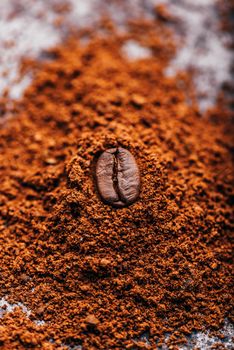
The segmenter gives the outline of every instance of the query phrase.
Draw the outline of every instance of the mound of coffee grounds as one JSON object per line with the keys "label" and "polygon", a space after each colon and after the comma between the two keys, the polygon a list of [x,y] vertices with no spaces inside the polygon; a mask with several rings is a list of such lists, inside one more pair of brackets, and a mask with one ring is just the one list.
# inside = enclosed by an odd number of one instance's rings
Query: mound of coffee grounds
{"label": "mound of coffee grounds", "polygon": [[[160,348],[167,333],[170,349],[176,349],[193,331],[210,329],[218,335],[225,318],[231,319],[231,234],[233,227],[233,180],[230,113],[222,102],[204,116],[199,113],[189,76],[182,72],[174,77],[166,77],[164,71],[173,55],[175,48],[168,31],[158,20],[153,24],[131,23],[138,39],[151,48],[153,54],[151,58],[128,62],[121,52],[122,43],[135,35],[127,37],[115,35],[94,37],[86,47],[75,38],[53,50],[53,61],[34,64],[37,70],[36,77],[21,101],[14,104],[11,118],[2,125],[0,133],[0,167],[1,171],[0,194],[0,252],[1,266],[0,295],[10,303],[21,302],[29,311],[29,316],[20,308],[15,308],[14,312],[2,314],[0,330],[0,345],[2,349],[23,349],[27,348],[56,349],[78,348],[87,349],[125,349]],[[121,208],[114,208],[101,200],[94,181],[94,171],[97,158],[106,150],[119,147],[126,149],[133,155],[139,168],[141,180],[141,194],[134,204]]]}

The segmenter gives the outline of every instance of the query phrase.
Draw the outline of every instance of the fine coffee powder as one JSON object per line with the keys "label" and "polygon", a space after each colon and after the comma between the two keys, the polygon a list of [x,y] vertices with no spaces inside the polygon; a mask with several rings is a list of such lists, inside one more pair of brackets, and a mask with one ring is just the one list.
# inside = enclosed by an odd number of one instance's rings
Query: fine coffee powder
{"label": "fine coffee powder", "polygon": [[121,148],[116,148],[105,151],[99,158],[97,162],[96,170],[96,174],[97,184],[100,194],[104,201],[116,207],[122,207],[131,204],[138,198],[140,189],[140,179],[139,170],[134,158],[129,151],[120,147]]}
{"label": "fine coffee powder", "polygon": [[[186,343],[192,332],[208,330],[221,339],[221,330],[225,320],[232,321],[231,274],[231,236],[233,228],[233,187],[231,111],[227,110],[222,95],[216,107],[201,116],[198,108],[189,76],[184,71],[174,77],[166,77],[164,72],[175,52],[175,47],[168,29],[164,27],[165,20],[156,19],[153,23],[132,23],[133,30],[126,36],[118,36],[109,24],[102,28],[107,34],[94,38],[85,46],[76,38],[52,50],[54,61],[39,63],[26,62],[24,68],[34,67],[36,76],[21,101],[13,104],[10,116],[1,127],[0,136],[0,224],[1,260],[0,297],[12,304],[21,303],[11,313],[3,312],[0,328],[0,348],[5,349],[80,349],[141,349],[160,349],[166,338],[170,349],[178,349],[179,344]],[[117,209],[103,202],[107,200],[105,190],[107,180],[99,180],[99,189],[103,199],[98,196],[93,176],[93,161],[111,150],[128,150],[127,156],[135,160],[141,177],[141,192],[133,195],[135,201],[131,205]],[[143,42],[152,49],[153,57],[128,62],[121,52],[122,44],[130,38]],[[129,203],[128,195],[118,187],[119,200]],[[139,182],[134,177],[137,171],[136,165],[131,175],[138,190]],[[0,102],[5,116],[6,98]],[[223,349],[218,343],[215,349]]]}

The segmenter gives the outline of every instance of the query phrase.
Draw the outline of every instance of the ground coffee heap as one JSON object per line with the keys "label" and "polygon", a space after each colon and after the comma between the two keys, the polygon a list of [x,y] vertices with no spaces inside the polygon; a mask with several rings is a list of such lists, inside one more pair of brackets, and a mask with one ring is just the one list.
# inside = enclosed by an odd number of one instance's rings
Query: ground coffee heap
{"label": "ground coffee heap", "polygon": [[[198,110],[188,76],[184,72],[170,79],[163,74],[175,50],[166,28],[158,21],[153,24],[132,24],[137,38],[151,48],[153,54],[151,58],[130,62],[121,54],[121,46],[128,38],[115,35],[93,38],[87,46],[80,45],[76,39],[50,52],[54,61],[38,64],[36,77],[23,98],[12,110],[14,117],[2,126],[0,141],[0,167],[1,171],[0,198],[0,252],[1,266],[0,295],[12,303],[20,302],[32,311],[29,317],[19,308],[2,316],[0,329],[0,346],[4,349],[22,349],[29,348],[55,349],[81,345],[83,349],[122,349],[155,348],[164,342],[165,334],[170,336],[171,349],[176,349],[179,343],[186,341],[185,336],[196,330],[219,330],[227,316],[230,320],[231,298],[231,232],[233,225],[231,206],[233,202],[230,115],[222,104],[202,117]],[[126,148],[135,158],[141,173],[141,191],[138,200],[130,206],[118,209],[103,203],[93,180],[95,161],[107,148]],[[149,344],[143,341],[142,335],[148,336]],[[105,30],[113,30],[108,25]]]}

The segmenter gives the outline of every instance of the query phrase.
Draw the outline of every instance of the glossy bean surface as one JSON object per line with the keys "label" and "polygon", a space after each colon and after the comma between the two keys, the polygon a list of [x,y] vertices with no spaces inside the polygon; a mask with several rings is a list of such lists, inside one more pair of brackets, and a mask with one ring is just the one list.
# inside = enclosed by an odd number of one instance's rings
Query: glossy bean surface
{"label": "glossy bean surface", "polygon": [[139,195],[140,191],[140,175],[138,166],[133,155],[127,150],[123,148],[119,147],[110,149],[102,153],[98,159],[96,166],[96,174],[97,187],[101,197],[103,201],[115,207],[122,207],[127,206],[131,204],[136,201]]}

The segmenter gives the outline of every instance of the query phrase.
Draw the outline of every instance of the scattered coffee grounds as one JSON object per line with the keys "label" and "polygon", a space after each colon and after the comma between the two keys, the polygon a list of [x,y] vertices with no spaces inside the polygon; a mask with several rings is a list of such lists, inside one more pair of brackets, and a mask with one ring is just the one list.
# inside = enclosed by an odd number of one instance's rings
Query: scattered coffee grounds
{"label": "scattered coffee grounds", "polygon": [[138,198],[140,189],[140,177],[139,170],[134,158],[128,150],[121,148],[115,148],[106,151],[101,154],[97,162],[96,171],[96,176],[98,189],[103,200],[108,203],[116,207],[122,207],[132,203]]}
{"label": "scattered coffee grounds", "polygon": [[[226,110],[222,96],[216,107],[202,116],[198,110],[189,76],[183,72],[174,77],[166,77],[164,72],[176,50],[169,31],[159,19],[153,23],[132,23],[133,32],[125,36],[118,36],[110,25],[104,29],[112,34],[93,37],[87,47],[76,38],[53,50],[54,61],[33,64],[37,74],[21,101],[14,104],[10,116],[1,127],[0,145],[1,149],[0,219],[1,265],[0,296],[12,304],[24,305],[2,315],[0,329],[0,345],[2,349],[24,349],[29,348],[52,349],[103,349],[159,349],[167,337],[171,349],[177,349],[193,331],[208,330],[221,337],[220,331],[225,319],[231,321],[231,234],[233,227],[233,187],[231,111]],[[141,177],[141,190],[138,199],[129,206],[118,209],[104,203],[97,192],[93,176],[93,161],[112,148],[128,150],[137,163]],[[125,41],[136,39],[152,49],[152,57],[129,62],[122,53],[121,48]]]}

